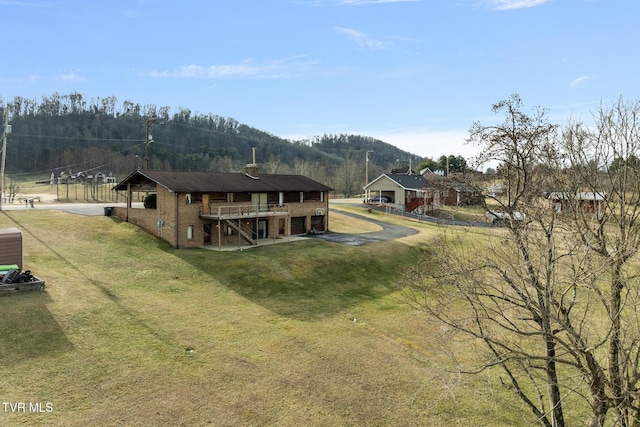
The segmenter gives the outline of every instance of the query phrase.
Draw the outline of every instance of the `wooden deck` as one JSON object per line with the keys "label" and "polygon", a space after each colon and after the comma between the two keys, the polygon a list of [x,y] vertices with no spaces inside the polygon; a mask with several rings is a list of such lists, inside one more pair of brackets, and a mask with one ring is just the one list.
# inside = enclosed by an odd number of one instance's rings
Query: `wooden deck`
{"label": "wooden deck", "polygon": [[210,205],[208,210],[200,212],[199,218],[220,220],[258,218],[284,216],[290,216],[289,205],[270,205],[266,206],[248,205],[234,205],[222,206]]}

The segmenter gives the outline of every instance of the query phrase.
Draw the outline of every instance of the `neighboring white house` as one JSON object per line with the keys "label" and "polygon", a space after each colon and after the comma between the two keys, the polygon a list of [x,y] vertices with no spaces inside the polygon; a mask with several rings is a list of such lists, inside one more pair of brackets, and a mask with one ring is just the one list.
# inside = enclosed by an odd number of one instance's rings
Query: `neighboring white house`
{"label": "neighboring white house", "polygon": [[394,205],[395,208],[404,210],[411,211],[415,200],[424,198],[423,186],[425,185],[425,177],[421,175],[395,174],[383,174],[364,187],[365,193],[365,201],[378,196],[383,196],[389,199],[389,204]]}
{"label": "neighboring white house", "polygon": [[49,185],[66,184],[84,184],[88,183],[101,184],[116,184],[116,178],[113,173],[108,171],[91,174],[85,171],[83,172],[75,172],[69,171],[55,170],[50,174]]}

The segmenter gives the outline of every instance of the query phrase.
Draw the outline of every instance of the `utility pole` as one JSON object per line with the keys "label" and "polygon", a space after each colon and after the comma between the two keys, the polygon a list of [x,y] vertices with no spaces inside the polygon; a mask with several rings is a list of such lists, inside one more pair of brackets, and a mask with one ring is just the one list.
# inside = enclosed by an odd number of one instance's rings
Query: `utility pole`
{"label": "utility pole", "polygon": [[365,185],[368,185],[369,181],[369,175],[368,171],[369,163],[369,153],[373,153],[375,151],[371,150],[367,150],[366,153],[366,164],[365,169],[366,181]]}
{"label": "utility pole", "polygon": [[146,120],[146,128],[145,149],[145,169],[149,171],[149,146],[152,141],[152,135],[150,135],[150,130],[152,123],[156,121],[156,118],[150,118]]}
{"label": "utility pole", "polygon": [[5,171],[6,154],[7,138],[11,131],[11,125],[9,125],[9,116],[8,105],[5,109],[5,118],[3,130],[3,138],[1,159],[0,176],[0,212],[2,209],[2,204],[5,193],[4,179]]}

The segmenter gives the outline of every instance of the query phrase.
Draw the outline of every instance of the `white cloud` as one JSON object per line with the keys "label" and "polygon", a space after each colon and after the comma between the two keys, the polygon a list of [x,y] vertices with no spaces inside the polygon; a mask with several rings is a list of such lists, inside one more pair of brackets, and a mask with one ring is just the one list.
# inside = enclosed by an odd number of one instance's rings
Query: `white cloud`
{"label": "white cloud", "polygon": [[583,76],[573,80],[570,85],[572,87],[579,85],[580,85],[591,79],[591,77],[589,76]]}
{"label": "white cloud", "polygon": [[295,3],[299,3],[306,4],[313,6],[321,6],[329,4],[333,4],[349,6],[354,6],[375,4],[396,3],[417,2],[421,2],[425,0],[289,0]]}
{"label": "white cloud", "polygon": [[39,7],[44,7],[47,6],[39,2],[28,2],[22,1],[4,0],[0,0],[0,6],[18,6]]}
{"label": "white cloud", "polygon": [[274,60],[263,63],[255,63],[253,60],[249,59],[237,64],[230,64],[203,66],[195,64],[180,67],[172,71],[152,71],[147,74],[153,77],[188,78],[214,79],[227,78],[254,78],[271,79],[293,77],[300,74],[309,67],[316,64],[316,61],[306,60],[301,60],[304,56],[287,59]]}
{"label": "white cloud", "polygon": [[337,0],[338,4],[349,5],[355,5],[374,4],[393,3],[408,2],[412,2],[423,1],[421,0]]}
{"label": "white cloud", "polygon": [[73,72],[69,73],[65,73],[61,74],[58,78],[63,81],[66,82],[80,81],[84,81],[86,79]]}
{"label": "white cloud", "polygon": [[365,48],[377,50],[384,49],[386,46],[386,44],[382,42],[374,40],[366,34],[357,30],[348,28],[340,27],[336,27],[335,30],[341,33],[346,35],[349,39],[353,40],[358,46]]}
{"label": "white cloud", "polygon": [[45,75],[34,73],[24,77],[18,77],[13,81],[20,82],[49,82],[53,81],[72,82],[77,82],[86,81],[87,79],[73,71],[69,72],[63,72],[57,75]]}
{"label": "white cloud", "polygon": [[486,0],[486,2],[493,8],[497,10],[509,10],[534,7],[541,5],[550,1],[551,0]]}

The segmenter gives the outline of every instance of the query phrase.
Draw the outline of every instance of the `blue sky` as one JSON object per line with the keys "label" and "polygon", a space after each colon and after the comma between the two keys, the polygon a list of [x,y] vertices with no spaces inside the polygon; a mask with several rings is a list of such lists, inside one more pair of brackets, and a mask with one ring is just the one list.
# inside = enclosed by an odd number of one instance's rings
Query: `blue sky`
{"label": "blue sky", "polygon": [[623,96],[634,100],[640,93],[638,42],[640,38],[640,0],[151,0],[0,0],[0,39],[3,45],[0,72],[0,95],[9,102],[15,95],[39,100],[43,96],[78,92],[89,98],[115,96],[120,104],[127,99],[138,104],[188,108],[197,113],[220,115],[285,138],[300,139],[316,135],[350,133],[374,137],[421,156],[436,158],[443,154],[472,155],[476,149],[463,143],[474,120],[489,125],[503,120],[490,111],[491,105],[518,92],[528,110],[538,105],[549,109],[552,121],[562,124],[571,117],[588,121],[595,108]]}

